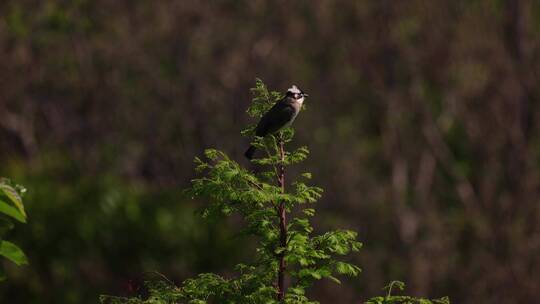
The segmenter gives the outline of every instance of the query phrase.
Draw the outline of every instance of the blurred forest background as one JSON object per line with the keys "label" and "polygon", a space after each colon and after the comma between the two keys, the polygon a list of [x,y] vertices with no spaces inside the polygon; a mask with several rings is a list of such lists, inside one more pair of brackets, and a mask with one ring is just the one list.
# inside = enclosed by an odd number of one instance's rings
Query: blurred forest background
{"label": "blurred forest background", "polygon": [[312,153],[302,170],[314,173],[314,183],[326,189],[315,221],[319,229],[344,228],[358,230],[365,247],[353,258],[363,269],[363,274],[340,285],[321,281],[311,295],[323,303],[356,303],[380,292],[391,279],[405,280],[410,294],[434,297],[448,295],[454,303],[534,303],[540,284],[540,111],[538,82],[540,67],[540,2],[532,0],[380,1],[240,1],[6,0],[0,1],[0,174],[26,186],[29,224],[19,226],[9,237],[29,255],[30,266],[18,268],[6,263],[9,280],[0,285],[0,303],[96,303],[99,294],[136,295],[145,272],[159,271],[178,283],[202,270],[231,275],[233,265],[249,257],[249,241],[238,236],[236,219],[206,224],[193,211],[203,205],[181,195],[194,176],[192,159],[206,148],[217,147],[248,166],[242,155],[249,141],[238,133],[250,120],[245,113],[256,76],[261,78],[273,89],[284,91],[294,83],[310,94],[306,109],[296,122],[296,145],[308,145]]}

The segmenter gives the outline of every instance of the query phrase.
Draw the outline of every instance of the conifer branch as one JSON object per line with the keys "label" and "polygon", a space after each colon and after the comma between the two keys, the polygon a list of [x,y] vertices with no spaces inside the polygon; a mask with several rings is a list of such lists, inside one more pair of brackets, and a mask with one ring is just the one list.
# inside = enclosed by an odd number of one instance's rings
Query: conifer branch
{"label": "conifer branch", "polygon": [[[287,128],[275,135],[270,136],[264,143],[260,137],[253,144],[266,151],[267,157],[251,161],[268,169],[259,175],[248,171],[221,151],[214,149],[205,149],[204,158],[195,158],[196,170],[201,176],[192,180],[192,188],[185,192],[192,197],[206,198],[211,202],[201,213],[206,219],[237,214],[245,219],[246,227],[243,232],[258,239],[254,263],[237,265],[238,275],[228,278],[212,273],[204,273],[186,280],[178,287],[162,277],[159,282],[153,281],[145,283],[150,292],[148,298],[135,298],[101,297],[101,303],[151,304],[156,303],[220,303],[317,304],[309,299],[304,292],[317,280],[326,279],[339,283],[336,275],[356,276],[361,269],[352,264],[339,261],[338,257],[360,249],[361,245],[356,239],[356,233],[348,230],[330,231],[322,235],[312,235],[313,229],[309,221],[316,209],[301,207],[302,215],[287,217],[287,212],[300,205],[314,203],[321,195],[322,189],[299,181],[291,183],[293,190],[286,194],[285,179],[285,166],[298,163],[305,159],[310,151],[304,146],[290,153],[285,152],[285,143],[290,142],[295,134],[293,128]],[[247,113],[260,118],[282,96],[276,92],[268,92],[262,81],[257,80],[253,102]],[[254,128],[248,127],[242,134],[251,134]],[[308,180],[312,174],[304,173],[302,177]]]}

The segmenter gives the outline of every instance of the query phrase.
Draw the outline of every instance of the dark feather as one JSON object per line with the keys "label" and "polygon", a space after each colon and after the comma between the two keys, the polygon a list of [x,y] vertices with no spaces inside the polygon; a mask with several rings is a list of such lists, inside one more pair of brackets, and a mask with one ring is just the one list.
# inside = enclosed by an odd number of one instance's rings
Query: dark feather
{"label": "dark feather", "polygon": [[293,119],[296,113],[294,107],[288,102],[284,99],[275,104],[261,119],[256,128],[256,135],[262,137],[273,133],[277,131]]}

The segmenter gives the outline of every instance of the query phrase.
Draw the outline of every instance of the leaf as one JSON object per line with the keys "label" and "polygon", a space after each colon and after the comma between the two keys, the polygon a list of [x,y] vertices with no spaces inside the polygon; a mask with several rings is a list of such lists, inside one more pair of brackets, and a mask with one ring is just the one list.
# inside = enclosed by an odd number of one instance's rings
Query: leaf
{"label": "leaf", "polygon": [[204,152],[205,155],[208,159],[215,160],[217,159],[218,155],[219,152],[217,150],[213,149],[206,149]]}
{"label": "leaf", "polygon": [[341,284],[341,281],[335,277],[330,275],[331,276],[326,277],[329,279],[338,284]]}
{"label": "leaf", "polygon": [[335,266],[336,267],[336,271],[340,274],[343,274],[351,276],[357,276],[358,274],[361,270],[360,268],[352,264],[343,262],[337,262]]}
{"label": "leaf", "polygon": [[302,211],[305,215],[310,216],[314,216],[315,213],[315,209],[311,208],[307,208]]}
{"label": "leaf", "polygon": [[10,199],[20,212],[22,214],[26,217],[26,215],[22,201],[21,197],[19,195],[15,189],[9,185],[2,183],[0,185],[0,191],[4,193],[7,198]]}
{"label": "leaf", "polygon": [[307,179],[311,179],[312,178],[312,174],[308,172],[304,173],[302,173],[301,176]]}
{"label": "leaf", "polygon": [[26,218],[25,214],[21,213],[19,209],[16,208],[1,200],[0,201],[0,212],[1,212],[23,223],[26,223]]}
{"label": "leaf", "polygon": [[28,261],[26,256],[22,250],[19,247],[12,243],[8,241],[1,241],[0,244],[0,255],[3,256],[18,265],[24,265],[28,264]]}

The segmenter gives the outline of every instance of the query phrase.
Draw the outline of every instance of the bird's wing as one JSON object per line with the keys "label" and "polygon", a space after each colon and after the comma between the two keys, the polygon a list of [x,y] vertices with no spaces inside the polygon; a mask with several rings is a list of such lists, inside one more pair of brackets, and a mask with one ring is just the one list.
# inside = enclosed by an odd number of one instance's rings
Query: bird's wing
{"label": "bird's wing", "polygon": [[263,137],[269,134],[276,132],[293,119],[295,112],[294,107],[282,101],[280,101],[273,106],[261,119],[258,124],[256,128],[256,135]]}

